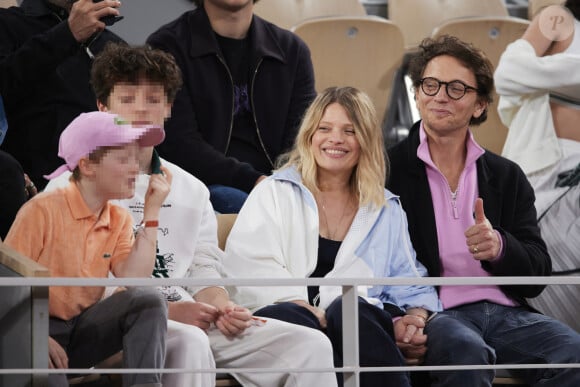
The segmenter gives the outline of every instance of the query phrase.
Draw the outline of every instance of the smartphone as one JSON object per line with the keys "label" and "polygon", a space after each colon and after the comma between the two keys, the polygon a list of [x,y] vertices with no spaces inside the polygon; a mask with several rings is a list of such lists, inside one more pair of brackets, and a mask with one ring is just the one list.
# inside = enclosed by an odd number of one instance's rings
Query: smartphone
{"label": "smartphone", "polygon": [[[120,16],[111,15],[107,16],[106,16],[100,19],[106,26],[111,26],[124,18],[124,16]],[[94,3],[97,3],[102,1],[104,0],[93,0]]]}

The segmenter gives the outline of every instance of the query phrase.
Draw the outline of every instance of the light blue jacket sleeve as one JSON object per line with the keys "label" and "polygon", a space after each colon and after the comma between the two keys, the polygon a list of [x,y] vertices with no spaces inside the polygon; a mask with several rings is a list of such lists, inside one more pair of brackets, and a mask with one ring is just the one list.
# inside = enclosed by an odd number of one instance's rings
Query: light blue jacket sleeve
{"label": "light blue jacket sleeve", "polygon": [[[422,277],[427,275],[426,268],[418,261],[410,240],[406,216],[397,199],[391,198],[383,209],[374,227],[360,246],[356,254],[363,258],[372,268],[376,277]],[[369,290],[369,296],[378,298],[384,303],[389,303],[397,306],[403,310],[414,307],[421,307],[433,312],[442,310],[442,306],[438,297],[436,290],[433,286],[404,285],[396,286],[384,285],[386,286],[376,286]]]}

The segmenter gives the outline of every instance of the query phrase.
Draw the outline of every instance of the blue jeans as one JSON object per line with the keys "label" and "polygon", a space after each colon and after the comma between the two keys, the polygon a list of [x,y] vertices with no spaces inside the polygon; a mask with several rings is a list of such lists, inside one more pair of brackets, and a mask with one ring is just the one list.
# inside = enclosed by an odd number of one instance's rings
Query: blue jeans
{"label": "blue jeans", "polygon": [[[360,365],[369,367],[392,366],[404,366],[404,359],[397,347],[393,335],[393,324],[391,315],[386,311],[368,303],[363,299],[359,297],[359,329]],[[317,318],[306,308],[290,302],[286,302],[267,306],[256,311],[253,315],[272,318],[324,331],[332,343],[334,355],[334,362],[336,367],[342,367],[343,363],[342,349],[342,300],[339,296],[326,310],[327,328],[323,330]],[[410,387],[408,372],[360,372],[360,386],[365,387]],[[343,385],[342,373],[337,376],[339,386]]]}
{"label": "blue jeans", "polygon": [[238,213],[243,205],[248,195],[247,193],[236,188],[220,185],[210,185],[208,187],[210,194],[210,200],[213,207],[216,212],[224,214],[233,213]]}
{"label": "blue jeans", "polygon": [[[576,363],[580,361],[580,335],[564,324],[554,319],[541,314],[532,312],[523,307],[509,307],[487,302],[480,302],[450,309],[438,314],[430,321],[425,329],[428,338],[425,365],[482,365],[503,364]],[[580,386],[580,369],[575,368],[567,369],[536,369],[512,371],[513,375],[524,379],[530,386],[544,386],[575,387]],[[441,386],[465,386],[466,381],[470,381],[469,387],[491,386],[495,370],[463,370],[461,371],[437,371],[431,372],[432,387]]]}

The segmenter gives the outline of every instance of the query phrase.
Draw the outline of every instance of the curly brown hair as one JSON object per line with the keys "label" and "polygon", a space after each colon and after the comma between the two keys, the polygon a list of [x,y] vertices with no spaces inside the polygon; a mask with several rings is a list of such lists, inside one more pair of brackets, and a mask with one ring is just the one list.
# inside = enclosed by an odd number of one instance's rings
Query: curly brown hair
{"label": "curly brown hair", "polygon": [[494,89],[493,66],[483,51],[468,43],[462,41],[456,37],[448,35],[444,35],[436,39],[427,38],[422,41],[419,47],[419,51],[410,59],[409,66],[409,76],[411,77],[415,91],[419,88],[423,74],[428,63],[434,58],[438,56],[447,55],[453,57],[462,63],[474,73],[477,84],[477,94],[480,99],[487,103],[487,107],[479,117],[472,117],[470,121],[470,125],[477,125],[483,123],[487,118],[487,111],[493,100],[492,94]]}
{"label": "curly brown hair", "polygon": [[181,72],[172,55],[163,51],[145,46],[131,46],[121,43],[108,43],[102,52],[96,56],[91,70],[91,84],[95,93],[97,100],[106,105],[113,88],[119,82],[137,83],[142,79],[163,85],[169,103],[173,103],[174,99],[182,84],[182,77]]}

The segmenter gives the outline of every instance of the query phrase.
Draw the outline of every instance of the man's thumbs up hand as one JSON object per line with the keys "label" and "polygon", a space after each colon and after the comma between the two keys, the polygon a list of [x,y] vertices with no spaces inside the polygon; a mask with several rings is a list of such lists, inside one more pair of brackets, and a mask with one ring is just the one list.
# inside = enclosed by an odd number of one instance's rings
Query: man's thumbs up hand
{"label": "man's thumbs up hand", "polygon": [[485,216],[483,205],[483,201],[481,198],[477,198],[474,205],[474,211],[475,223],[478,224],[484,223],[487,219]]}
{"label": "man's thumbs up hand", "polygon": [[466,244],[469,251],[476,260],[490,260],[496,258],[499,254],[501,246],[500,237],[486,217],[484,210],[483,201],[481,198],[477,198],[474,205],[474,212],[475,224],[467,229],[465,232]]}

